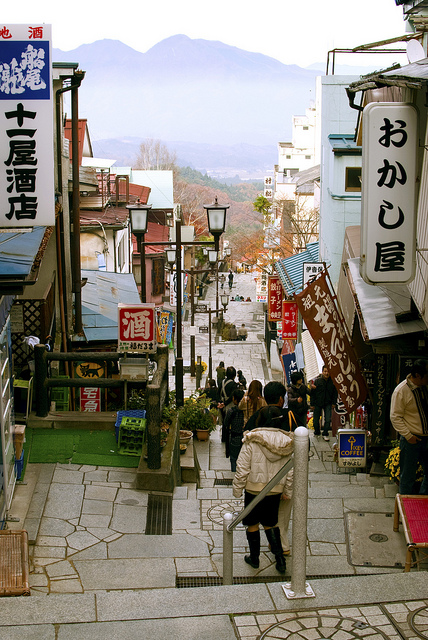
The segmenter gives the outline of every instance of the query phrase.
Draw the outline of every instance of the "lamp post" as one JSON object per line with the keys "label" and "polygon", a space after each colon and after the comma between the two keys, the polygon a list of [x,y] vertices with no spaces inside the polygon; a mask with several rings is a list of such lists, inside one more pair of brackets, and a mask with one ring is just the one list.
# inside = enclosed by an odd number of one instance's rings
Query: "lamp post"
{"label": "lamp post", "polygon": [[137,242],[137,250],[140,256],[140,264],[141,286],[140,296],[141,302],[146,303],[146,276],[145,253],[145,248],[144,237],[147,231],[148,221],[148,213],[152,205],[142,204],[138,198],[136,203],[132,205],[126,205],[130,216],[131,232],[136,236]]}
{"label": "lamp post", "polygon": [[219,245],[220,237],[224,231],[226,222],[226,213],[230,205],[219,205],[216,196],[214,204],[208,205],[203,205],[207,212],[209,231],[214,236],[215,246],[215,250],[219,252]]}

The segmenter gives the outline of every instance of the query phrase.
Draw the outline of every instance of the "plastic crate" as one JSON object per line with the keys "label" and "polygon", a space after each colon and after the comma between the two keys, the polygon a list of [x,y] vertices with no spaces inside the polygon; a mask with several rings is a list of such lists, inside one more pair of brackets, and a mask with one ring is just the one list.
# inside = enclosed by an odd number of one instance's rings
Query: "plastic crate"
{"label": "plastic crate", "polygon": [[[124,455],[141,455],[145,438],[145,432],[146,420],[134,418],[122,418],[122,424],[119,430],[118,449],[118,453]],[[139,420],[139,426],[133,425],[127,426],[123,424],[123,420]]]}
{"label": "plastic crate", "polygon": [[115,432],[116,440],[118,443],[119,436],[119,432],[121,424],[123,418],[126,417],[145,419],[146,417],[146,410],[121,410],[117,412],[117,419],[115,423]]}
{"label": "plastic crate", "polygon": [[[69,407],[70,389],[69,387],[51,387],[50,392],[51,402],[55,402],[55,411],[68,411]],[[69,376],[59,376],[54,379],[69,379]]]}
{"label": "plastic crate", "polygon": [[121,423],[120,428],[128,428],[141,429],[145,428],[145,419],[141,418],[125,416],[124,418],[123,416]]}
{"label": "plastic crate", "polygon": [[23,472],[24,462],[24,450],[22,450],[22,453],[20,458],[15,460],[15,469],[16,479],[20,481]]}

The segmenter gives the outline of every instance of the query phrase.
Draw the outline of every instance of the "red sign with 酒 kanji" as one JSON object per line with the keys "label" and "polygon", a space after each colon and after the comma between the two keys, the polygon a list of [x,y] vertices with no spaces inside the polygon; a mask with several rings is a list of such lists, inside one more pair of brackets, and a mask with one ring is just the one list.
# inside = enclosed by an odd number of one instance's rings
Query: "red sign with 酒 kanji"
{"label": "red sign with \u9152 kanji", "polygon": [[157,344],[156,337],[156,330],[155,309],[154,304],[148,304],[132,305],[118,304],[118,350],[123,351],[132,352],[155,353]]}

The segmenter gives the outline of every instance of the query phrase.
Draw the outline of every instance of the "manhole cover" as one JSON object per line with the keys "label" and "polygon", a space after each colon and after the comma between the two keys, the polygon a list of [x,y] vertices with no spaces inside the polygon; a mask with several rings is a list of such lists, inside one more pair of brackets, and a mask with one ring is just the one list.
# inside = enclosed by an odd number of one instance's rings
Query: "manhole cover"
{"label": "manhole cover", "polygon": [[301,616],[278,623],[266,629],[260,637],[260,640],[265,640],[281,638],[293,638],[293,640],[307,640],[308,637],[319,637],[326,638],[341,637],[350,639],[361,639],[363,630],[365,640],[368,640],[373,637],[377,640],[381,638],[389,638],[380,629],[363,622],[350,618],[341,618],[325,614],[317,616]]}
{"label": "manhole cover", "polygon": [[410,620],[410,625],[413,630],[424,639],[428,639],[428,607],[424,607],[412,613]]}
{"label": "manhole cover", "polygon": [[385,535],[377,533],[370,535],[369,538],[371,540],[374,542],[384,542],[388,541],[388,537]]}
{"label": "manhole cover", "polygon": [[[215,523],[223,526],[223,519],[224,513],[228,512],[232,514],[234,518],[241,512],[244,506],[243,499],[237,499],[221,503],[213,506],[207,511],[207,515],[210,520]],[[241,528],[244,526],[240,523],[237,528]]]}

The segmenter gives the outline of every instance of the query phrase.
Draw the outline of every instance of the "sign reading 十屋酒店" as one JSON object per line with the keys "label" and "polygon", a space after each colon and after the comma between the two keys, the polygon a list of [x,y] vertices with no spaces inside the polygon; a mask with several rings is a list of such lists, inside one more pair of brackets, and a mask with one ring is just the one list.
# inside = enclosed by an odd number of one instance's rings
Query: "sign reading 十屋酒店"
{"label": "sign reading \u5341\u5c4b\u9152\u5e97", "polygon": [[26,227],[54,225],[55,219],[54,165],[53,154],[53,109],[52,98],[51,25],[0,25],[0,227]]}
{"label": "sign reading \u5341\u5c4b\u9152\u5e97", "polygon": [[152,303],[133,305],[128,305],[120,303],[118,306],[118,351],[123,352],[155,353],[157,348],[156,331],[155,307]]}
{"label": "sign reading \u5341\u5c4b\u9152\u5e97", "polygon": [[352,413],[366,398],[368,390],[357,359],[346,334],[333,297],[328,286],[325,273],[323,273],[300,293],[294,296],[300,312],[307,327],[321,355],[344,405],[348,413]]}
{"label": "sign reading \u5341\u5c4b\u9152\u5e97", "polygon": [[361,248],[360,269],[361,276],[368,284],[397,283],[406,283],[412,280],[415,274],[416,222],[415,206],[418,138],[418,113],[413,105],[402,103],[371,103],[364,108],[363,118],[362,184]]}

